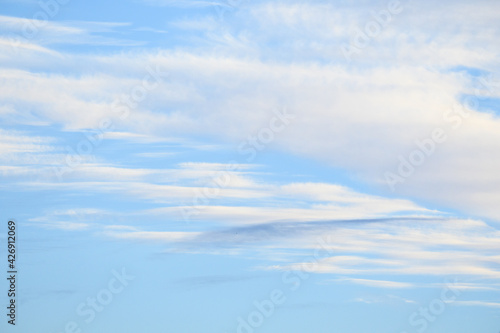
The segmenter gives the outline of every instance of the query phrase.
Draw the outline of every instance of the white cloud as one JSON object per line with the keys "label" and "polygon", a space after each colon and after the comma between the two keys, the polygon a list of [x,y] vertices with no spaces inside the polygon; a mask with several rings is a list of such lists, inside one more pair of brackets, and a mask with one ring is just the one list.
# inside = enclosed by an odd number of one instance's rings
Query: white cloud
{"label": "white cloud", "polygon": [[129,232],[125,232],[107,231],[103,234],[115,238],[137,240],[151,240],[167,242],[184,241],[188,241],[195,238],[199,233],[193,232],[147,232],[143,231]]}
{"label": "white cloud", "polygon": [[404,288],[415,288],[415,285],[411,283],[399,282],[393,281],[373,280],[367,279],[345,278],[341,278],[332,281],[341,282],[345,282],[357,284],[371,287],[380,288],[397,288],[395,289]]}
{"label": "white cloud", "polygon": [[143,44],[142,42],[134,41],[121,38],[115,38],[98,34],[104,32],[109,33],[121,28],[127,27],[131,24],[120,22],[100,22],[78,21],[66,22],[62,23],[54,21],[36,19],[34,14],[33,18],[24,18],[0,15],[0,25],[3,29],[3,34],[11,37],[11,39],[22,44],[37,43],[45,45],[56,44],[85,44],[113,46],[130,46]]}
{"label": "white cloud", "polygon": [[[267,125],[274,109],[287,105],[297,118],[266,149],[277,149],[305,157],[325,161],[380,189],[380,197],[357,195],[334,186],[296,184],[263,186],[240,174],[232,187],[221,191],[221,196],[258,199],[270,196],[325,201],[308,207],[247,207],[248,219],[266,222],[265,216],[288,219],[297,214],[301,219],[348,218],[383,215],[408,210],[424,214],[430,213],[408,200],[387,200],[383,198],[385,185],[383,173],[398,168],[398,155],[406,156],[416,147],[415,140],[427,139],[434,128],[442,127],[449,138],[398,190],[398,196],[418,199],[438,207],[447,207],[499,220],[497,203],[500,198],[498,164],[500,122],[496,116],[471,110],[457,130],[443,119],[443,113],[455,106],[461,94],[474,92],[471,76],[452,69],[457,66],[481,69],[483,73],[498,72],[498,46],[493,42],[499,27],[493,10],[484,10],[480,5],[461,2],[449,10],[444,18],[438,9],[429,17],[429,25],[419,27],[412,23],[428,10],[429,4],[404,4],[404,11],[348,65],[338,47],[371,18],[370,10],[382,10],[374,4],[361,11],[345,1],[337,6],[312,2],[307,4],[277,2],[249,4],[236,10],[233,17],[215,27],[227,33],[220,41],[201,47],[95,56],[62,53],[62,59],[41,58],[37,68],[49,68],[37,74],[27,69],[28,65],[9,56],[12,68],[4,70],[5,78],[1,84],[0,97],[13,105],[0,114],[18,114],[21,120],[27,105],[37,119],[69,129],[96,128],[103,118],[110,116],[118,130],[107,137],[136,140],[166,140],[172,137],[205,135],[236,146]],[[85,165],[80,177],[97,179],[114,174],[116,179],[131,177],[138,181],[126,185],[127,193],[170,204],[170,193],[176,191],[180,197],[187,198],[203,188],[197,183],[193,187],[150,184],[141,180],[155,172],[140,170],[122,170],[113,165]],[[148,66],[169,74],[168,78],[137,107],[124,122],[113,115],[112,102],[142,81]],[[70,37],[128,27],[121,23],[49,23],[45,28],[49,34]],[[232,212],[236,207],[216,203],[201,207],[206,217],[228,219],[241,216]],[[2,16],[0,24],[16,32],[32,20]],[[203,170],[183,170],[169,173],[183,179],[211,176]],[[73,68],[68,74],[49,74],[55,63],[62,68]],[[39,149],[45,147],[18,146],[4,143],[4,150]],[[51,50],[32,40],[28,48],[46,53]],[[275,43],[289,58],[272,53]],[[254,52],[241,54],[242,45]],[[447,29],[436,29],[445,20]],[[113,188],[125,188],[125,185],[109,184]],[[494,88],[490,95],[500,96]],[[466,12],[469,20],[460,20]],[[281,25],[287,29],[272,29]]]}
{"label": "white cloud", "polygon": [[12,38],[0,38],[0,48],[5,52],[13,54],[16,53],[18,55],[19,51],[15,49],[19,48],[24,51],[28,51],[44,53],[55,56],[59,56],[61,55],[57,52],[37,44],[31,43],[25,41],[19,40]]}
{"label": "white cloud", "polygon": [[[41,227],[51,229],[59,229],[69,231],[79,231],[89,229],[90,225],[86,223],[75,222],[69,221],[37,221],[33,223],[28,223],[30,224],[38,226],[36,227]],[[34,221],[36,220],[31,220]]]}
{"label": "white cloud", "polygon": [[[372,69],[357,73],[335,66],[294,65],[291,69],[284,65],[271,65],[256,61],[245,61],[233,58],[208,58],[187,54],[171,55],[163,53],[143,58],[152,63],[157,62],[175,79],[177,90],[188,91],[194,98],[191,103],[182,106],[183,111],[172,112],[159,109],[154,101],[165,87],[151,93],[151,111],[142,106],[132,112],[126,122],[118,120],[111,107],[112,100],[121,90],[111,81],[117,78],[104,76],[70,79],[55,76],[47,77],[17,72],[7,76],[11,81],[5,89],[3,98],[30,95],[22,101],[37,104],[37,116],[48,121],[61,123],[68,128],[96,128],[104,116],[116,120],[115,125],[137,137],[148,135],[159,137],[166,132],[178,138],[188,132],[205,133],[238,144],[259,131],[273,115],[271,110],[279,105],[279,99],[286,99],[297,119],[291,126],[277,136],[269,149],[280,149],[307,157],[324,160],[334,166],[344,168],[366,181],[388,190],[383,177],[385,171],[394,172],[398,166],[398,155],[406,155],[416,148],[415,141],[428,138],[434,128],[443,127],[449,137],[414,175],[398,187],[401,194],[459,208],[474,214],[496,218],[497,187],[490,185],[498,182],[495,167],[499,121],[491,116],[472,111],[460,129],[455,130],[442,118],[444,112],[456,104],[455,96],[467,87],[467,82],[456,73],[441,73],[409,66],[392,69]],[[205,83],[225,87],[228,80],[235,83],[223,90],[229,97],[207,90]],[[259,98],[248,98],[254,95],[250,86],[267,87],[259,92]],[[125,65],[131,60],[119,55],[113,62]],[[12,87],[23,85],[22,91],[14,91]],[[185,77],[193,78],[188,89]],[[34,91],[35,87],[45,86],[44,91]],[[100,58],[99,62],[112,60]],[[92,101],[86,96],[95,96]]]}
{"label": "white cloud", "polygon": [[472,306],[487,307],[500,308],[500,303],[493,302],[477,301],[456,301],[452,303],[453,305],[462,306]]}
{"label": "white cloud", "polygon": [[154,6],[161,6],[184,7],[204,7],[221,6],[230,7],[227,1],[214,1],[192,0],[141,0],[146,4]]}
{"label": "white cloud", "polygon": [[55,150],[54,144],[56,140],[54,138],[50,137],[30,136],[18,131],[6,130],[0,129],[0,153],[3,155],[9,154],[32,153],[42,153]]}

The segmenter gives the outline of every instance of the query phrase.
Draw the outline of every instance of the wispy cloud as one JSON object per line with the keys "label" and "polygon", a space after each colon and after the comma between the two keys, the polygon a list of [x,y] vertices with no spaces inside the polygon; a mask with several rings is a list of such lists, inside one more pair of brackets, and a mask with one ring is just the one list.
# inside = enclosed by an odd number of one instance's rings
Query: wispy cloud
{"label": "wispy cloud", "polygon": [[[285,222],[212,231],[184,234],[175,234],[174,238],[167,232],[127,232],[107,235],[114,237],[137,239],[143,238],[164,240],[167,247],[183,252],[189,252],[193,250],[216,253],[218,249],[232,249],[240,253],[251,252],[260,249],[266,258],[272,258],[274,252],[279,253],[278,257],[283,261],[283,249],[292,250],[284,260],[293,262],[258,267],[265,270],[296,271],[329,275],[356,275],[361,277],[338,278],[330,281],[337,283],[350,283],[379,288],[407,289],[412,288],[442,288],[441,283],[427,283],[401,282],[397,277],[425,276],[432,277],[459,276],[463,277],[461,285],[470,291],[494,290],[498,287],[488,282],[474,283],[473,278],[499,279],[500,273],[497,268],[499,257],[491,253],[498,249],[499,234],[483,224],[465,220],[441,219],[409,219],[395,218],[388,220],[352,220],[321,222]],[[371,278],[378,276],[391,276],[391,279],[383,279]],[[489,229],[489,234],[486,238],[482,233]],[[455,229],[460,224],[462,229]],[[402,251],[394,251],[395,247]]]}
{"label": "wispy cloud", "polygon": [[456,301],[452,303],[454,304],[452,305],[463,306],[483,307],[485,307],[500,308],[500,303],[493,302],[479,301]]}
{"label": "wispy cloud", "polygon": [[31,136],[19,131],[8,130],[0,129],[0,151],[2,155],[11,154],[34,153],[42,153],[56,150],[54,144],[56,143],[56,139],[52,137]]}
{"label": "wispy cloud", "polygon": [[365,286],[373,287],[378,288],[393,288],[397,289],[404,288],[416,288],[415,284],[403,282],[390,281],[376,280],[363,279],[349,278],[340,278],[342,279],[337,279],[332,281],[341,282],[345,282],[357,284]]}
{"label": "wispy cloud", "polygon": [[[60,44],[84,44],[113,46],[131,46],[145,44],[141,41],[136,41],[119,37],[110,37],[100,34],[115,32],[119,29],[129,27],[131,23],[123,22],[101,22],[81,21],[61,22],[6,16],[0,15],[0,25],[3,29],[3,34],[9,36],[22,47],[25,45],[37,45],[30,43],[35,43],[43,45]],[[39,50],[44,50],[39,46],[31,46],[31,48]],[[55,54],[53,51],[48,50],[44,52],[49,52]]]}
{"label": "wispy cloud", "polygon": [[143,3],[154,6],[168,6],[189,8],[190,7],[203,7],[222,6],[229,7],[228,3],[221,1],[213,1],[191,0],[142,0]]}
{"label": "wispy cloud", "polygon": [[[421,306],[423,298],[447,287],[446,276],[458,280],[454,285],[465,293],[453,303],[458,307],[500,308],[490,294],[500,291],[500,209],[500,116],[500,83],[499,4],[489,0],[429,2],[400,1],[401,10],[387,17],[388,3],[314,0],[266,1],[186,0],[134,0],[113,11],[109,4],[68,4],[61,16],[40,20],[30,11],[45,5],[27,0],[32,6],[15,7],[19,17],[0,15],[0,180],[8,210],[40,243],[31,252],[66,251],[78,238],[82,247],[98,245],[100,254],[114,249],[113,260],[105,260],[92,269],[122,260],[158,272],[159,280],[180,288],[171,295],[187,296],[185,288],[223,297],[218,289],[238,288],[253,298],[265,284],[249,280],[264,277],[308,276],[313,298],[306,299],[301,291],[286,307],[310,309],[315,316],[350,299],[349,308]],[[384,176],[389,171],[399,174],[408,173],[392,193]],[[147,291],[120,295],[123,308],[130,308],[128,300],[158,289],[154,284]],[[294,119],[283,128],[275,126],[284,120],[275,110],[286,110]],[[156,262],[129,260],[149,253]],[[69,295],[73,286],[46,293]],[[36,235],[50,234],[58,248]],[[437,144],[433,134],[438,129],[446,138]],[[341,290],[334,303],[326,292]],[[169,259],[179,254],[185,269]],[[66,268],[68,284],[78,283]],[[318,331],[315,320],[308,321],[309,330]],[[118,105],[128,110],[126,116],[116,113]],[[230,314],[243,308],[230,303]],[[28,200],[20,214],[16,204]],[[344,48],[357,44],[348,57]],[[99,131],[102,123],[112,124],[106,131]],[[153,301],[166,305],[160,293]],[[226,264],[224,272],[214,262]],[[190,266],[192,258],[202,266]],[[32,278],[33,286],[43,280]]]}

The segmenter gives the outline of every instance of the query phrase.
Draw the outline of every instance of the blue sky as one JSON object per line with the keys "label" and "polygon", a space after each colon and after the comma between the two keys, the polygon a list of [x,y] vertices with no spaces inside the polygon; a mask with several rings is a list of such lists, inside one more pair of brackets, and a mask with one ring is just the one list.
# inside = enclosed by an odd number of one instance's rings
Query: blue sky
{"label": "blue sky", "polygon": [[[102,1],[0,1],[0,219],[18,222],[18,287],[16,327],[1,321],[1,332],[228,332],[376,332],[498,332],[500,315],[500,209],[500,172],[500,93],[499,4],[489,1],[318,1],[212,1],[166,0]],[[7,226],[0,237],[5,246]],[[9,289],[5,279],[0,288]]]}

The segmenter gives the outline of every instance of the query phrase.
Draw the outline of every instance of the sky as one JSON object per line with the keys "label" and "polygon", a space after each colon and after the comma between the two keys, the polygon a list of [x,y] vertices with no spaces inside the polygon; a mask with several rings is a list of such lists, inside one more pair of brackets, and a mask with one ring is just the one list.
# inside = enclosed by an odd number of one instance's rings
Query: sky
{"label": "sky", "polygon": [[60,333],[147,332],[269,333],[273,332],[358,333],[441,333],[498,332],[500,328],[500,61],[500,3],[493,1],[327,0],[100,0],[0,0],[0,204],[2,268],[7,276],[7,221],[16,222],[16,325],[8,324],[9,280],[0,283],[4,313],[0,332]]}

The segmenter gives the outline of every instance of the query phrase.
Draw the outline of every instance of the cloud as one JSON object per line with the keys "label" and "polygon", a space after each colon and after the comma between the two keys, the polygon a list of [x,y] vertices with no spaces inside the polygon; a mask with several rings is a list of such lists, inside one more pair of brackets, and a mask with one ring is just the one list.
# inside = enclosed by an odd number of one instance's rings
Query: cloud
{"label": "cloud", "polygon": [[134,31],[147,32],[155,33],[164,34],[168,33],[168,31],[159,29],[157,29],[149,27],[138,27],[140,28],[135,28]]}
{"label": "cloud", "polygon": [[120,232],[108,231],[103,234],[116,238],[124,239],[141,240],[147,240],[169,242],[182,241],[186,241],[195,237],[200,233],[192,232],[147,232],[143,231],[125,232]]}
{"label": "cloud", "polygon": [[[471,293],[470,300],[457,301],[455,305],[499,308],[499,303],[473,299],[474,293],[498,291],[500,233],[498,229],[500,190],[500,120],[493,102],[486,113],[482,105],[466,104],[468,95],[479,101],[500,99],[498,21],[499,4],[486,1],[409,2],[402,0],[402,10],[376,33],[365,30],[379,21],[375,15],[388,9],[385,2],[249,1],[236,6],[220,1],[144,0],[148,5],[191,8],[183,19],[172,19],[165,30],[139,27],[128,22],[41,21],[0,15],[0,55],[2,75],[0,82],[0,120],[7,130],[0,130],[0,178],[12,195],[42,195],[73,200],[74,207],[31,213],[25,223],[32,227],[84,232],[113,241],[155,243],[167,252],[237,255],[259,259],[253,269],[277,272],[304,272],[331,283],[397,290],[443,287],[443,276],[459,277],[457,286]],[[332,167],[332,173],[308,178],[324,180],[312,182],[295,174],[277,175],[271,166],[259,164],[240,148],[260,135],[279,110],[285,109],[295,118],[263,148],[253,147],[261,163],[277,152]],[[102,145],[87,155],[60,180],[54,177],[54,167],[68,166],[68,146],[100,126],[103,120],[109,120],[113,128],[102,134]],[[391,193],[384,176],[388,172],[398,173],[399,163],[428,144],[434,130],[441,129],[447,139],[424,153],[425,161]],[[176,282],[180,285],[196,288],[242,282],[246,276],[196,276]],[[362,295],[355,302],[415,302],[399,296],[373,297]],[[175,39],[171,47],[150,47],[156,41],[150,36]],[[348,57],[344,52],[363,34],[370,37]],[[356,189],[344,185],[336,169],[360,186]],[[141,90],[153,75],[158,79],[154,89]],[[227,172],[229,156],[237,159],[236,167]],[[117,103],[128,110],[126,117],[117,113]],[[34,35],[25,34],[28,26],[37,27]],[[120,207],[120,211],[106,210],[102,207]],[[218,15],[226,9],[223,21]]]}
{"label": "cloud", "polygon": [[500,308],[500,303],[491,302],[479,301],[456,301],[451,304],[453,304],[459,306],[472,306],[485,307]]}
{"label": "cloud", "polygon": [[55,56],[61,56],[58,52],[36,44],[14,39],[14,38],[0,38],[0,49],[1,49],[10,53],[17,53],[17,48],[21,49],[25,52],[44,53]]}
{"label": "cloud", "polygon": [[105,35],[100,35],[100,33],[112,33],[121,28],[127,27],[131,24],[120,22],[96,22],[86,21],[58,22],[46,20],[32,19],[9,16],[0,15],[0,25],[3,29],[3,34],[8,36],[20,45],[30,45],[30,43],[36,43],[45,45],[58,44],[84,44],[114,46],[127,46],[142,45],[142,42],[118,38],[108,37]]}
{"label": "cloud", "polygon": [[345,282],[357,284],[365,286],[373,287],[378,288],[395,288],[397,289],[402,288],[415,288],[415,285],[411,283],[399,282],[392,281],[374,280],[365,279],[345,278],[340,278],[342,279],[337,279],[332,281],[339,282]]}
{"label": "cloud", "polygon": [[[268,268],[283,270],[305,270],[311,272],[327,274],[367,274],[371,276],[383,274],[387,275],[472,276],[479,276],[496,279],[500,275],[496,268],[499,258],[491,253],[498,247],[498,231],[490,232],[488,237],[483,236],[486,225],[464,220],[430,220],[420,219],[406,220],[397,218],[392,220],[341,221],[302,223],[276,223],[269,225],[230,229],[224,232],[208,232],[200,235],[192,242],[198,246],[251,247],[264,247],[269,254],[276,249],[300,249],[303,254],[314,260],[284,265],[276,265]],[[370,285],[383,285],[384,281],[373,279],[352,279],[348,282]],[[464,285],[477,290],[491,285],[471,284],[465,283]],[[390,280],[385,287],[410,287],[410,284],[399,283],[389,284]],[[454,227],[460,225],[465,229],[459,231]],[[318,250],[321,255],[317,258]],[[395,252],[395,248],[401,249]]]}
{"label": "cloud", "polygon": [[377,296],[371,295],[367,295],[365,296],[356,298],[351,301],[355,302],[368,304],[385,303],[395,303],[395,302],[399,303],[403,302],[404,303],[414,303],[412,304],[418,303],[412,300],[404,298],[399,296],[393,295]]}
{"label": "cloud", "polygon": [[3,155],[33,153],[43,153],[56,150],[54,146],[56,139],[52,137],[31,136],[19,131],[0,129],[0,153]]}
{"label": "cloud", "polygon": [[217,6],[232,7],[225,1],[214,1],[192,0],[141,0],[144,4],[155,6],[161,6],[184,7],[188,8],[193,7],[210,7]]}
{"label": "cloud", "polygon": [[[492,14],[486,11],[470,11],[471,4],[461,3],[450,10],[452,27],[439,30],[430,28],[442,20],[441,16],[431,16],[429,26],[417,28],[411,38],[403,28],[426,9],[427,5],[406,4],[402,13],[348,66],[338,47],[371,18],[369,11],[363,12],[344,1],[337,6],[317,2],[287,4],[280,2],[250,4],[234,11],[233,17],[215,26],[256,52],[244,57],[231,42],[221,49],[209,44],[200,49],[187,47],[177,50],[127,52],[99,56],[59,52],[61,59],[41,58],[39,66],[46,69],[35,74],[26,64],[9,55],[10,67],[6,69],[0,97],[8,103],[1,115],[22,124],[33,121],[21,111],[29,108],[33,119],[75,130],[95,128],[102,119],[109,117],[117,129],[104,135],[106,140],[125,140],[138,143],[169,143],[171,139],[192,140],[191,132],[211,136],[215,142],[240,143],[268,124],[273,109],[288,104],[296,119],[283,133],[279,133],[269,148],[323,161],[379,188],[382,196],[367,196],[336,185],[315,183],[263,184],[242,173],[232,173],[234,183],[220,191],[219,197],[257,200],[273,197],[283,202],[292,199],[296,206],[262,207],[257,201],[247,206],[225,204],[215,199],[208,204],[197,204],[200,219],[265,223],[275,220],[299,220],[355,219],[393,214],[434,214],[408,200],[384,198],[384,172],[398,169],[398,154],[403,156],[415,148],[415,140],[425,140],[434,128],[442,127],[450,138],[397,190],[400,196],[417,199],[497,219],[498,185],[497,160],[499,119],[475,110],[466,110],[468,116],[457,130],[443,119],[443,114],[457,104],[461,94],[475,92],[474,81],[466,71],[452,68],[480,68],[482,73],[494,72],[499,68],[493,60],[500,50],[489,42],[487,51],[483,46],[499,27]],[[158,203],[172,204],[178,198],[189,199],[205,188],[199,182],[179,185],[150,183],[148,178],[157,176],[190,182],[199,179],[208,180],[217,170],[204,170],[195,165],[165,171],[121,168],[109,163],[86,163],[71,177],[92,182],[72,185],[80,187],[95,185],[98,191],[119,191]],[[46,46],[56,42],[67,43],[79,36],[128,28],[128,23],[104,22],[49,22],[42,28],[49,41],[43,46],[35,39],[25,46],[32,51],[52,55],[54,51]],[[112,110],[112,102],[141,82],[148,66],[169,74],[163,83],[123,121]],[[4,140],[4,150],[18,155],[23,151],[53,149],[49,145],[17,144]],[[12,32],[19,32],[25,24],[35,24],[34,20],[2,16],[0,24]],[[300,51],[295,59],[276,58],[269,46],[279,42],[279,50]],[[35,170],[10,164],[4,174],[27,174]],[[56,62],[62,68],[73,68],[68,74],[49,73]],[[388,51],[393,49],[399,60],[387,66]],[[480,95],[500,96],[499,92],[481,87]],[[170,215],[177,208],[169,206],[154,212]],[[480,20],[455,20],[469,12]],[[335,50],[316,49],[314,45],[333,45]],[[108,177],[119,182],[113,183],[99,182]],[[451,54],[444,63],[438,55]],[[241,34],[250,27],[257,33]],[[256,56],[260,53],[269,54],[269,59]],[[299,200],[305,201],[308,205],[297,206]],[[305,27],[300,35],[295,32],[301,27]],[[244,13],[247,17],[234,24]],[[471,43],[478,48],[464,47]],[[338,16],[340,21],[327,19]],[[279,25],[287,29],[276,30]],[[126,179],[135,181],[118,183]]]}
{"label": "cloud", "polygon": [[[307,64],[272,64],[250,59],[246,60],[233,57],[208,57],[187,53],[173,54],[163,52],[139,56],[140,61],[133,61],[138,57],[124,55],[89,59],[99,68],[111,63],[108,76],[102,74],[77,78],[58,75],[35,74],[22,71],[7,71],[2,97],[17,105],[21,102],[32,106],[34,115],[43,121],[61,124],[68,129],[97,128],[101,119],[110,118],[119,129],[118,133],[130,133],[129,138],[162,137],[166,131],[170,137],[181,137],[189,133],[202,133],[222,142],[239,144],[265,127],[273,115],[271,110],[278,107],[286,100],[296,118],[293,124],[275,138],[269,149],[277,149],[309,158],[321,160],[333,166],[347,170],[358,178],[389,193],[384,177],[384,172],[397,172],[400,156],[405,157],[419,146],[414,142],[427,140],[435,128],[442,128],[449,139],[437,149],[414,174],[397,187],[398,195],[434,202],[445,207],[457,208],[472,214],[496,218],[497,182],[496,164],[499,121],[490,115],[471,110],[459,129],[454,129],[452,122],[443,121],[443,115],[457,104],[456,96],[469,88],[467,79],[455,72],[431,71],[418,66],[403,64],[394,68],[370,68],[355,71],[337,66],[327,65],[319,67]],[[113,110],[112,104],[121,92],[140,83],[140,78],[125,80],[116,76],[117,66],[129,66],[131,71],[141,71],[135,63],[142,63],[143,68],[157,64],[170,74],[169,83],[148,94],[148,102],[131,111],[130,117],[123,122]],[[165,93],[181,97],[161,97]],[[255,92],[252,87],[267,87]],[[208,87],[221,87],[215,90]]]}
{"label": "cloud", "polygon": [[[425,218],[417,219],[394,218],[390,219],[321,221],[309,222],[283,222],[186,233],[121,231],[106,234],[113,238],[132,239],[145,239],[162,241],[168,250],[182,253],[243,254],[256,256],[269,263],[255,268],[260,270],[297,271],[336,277],[328,282],[341,283],[351,283],[370,287],[394,289],[423,288],[443,288],[442,279],[452,276],[459,280],[455,283],[469,292],[478,292],[498,289],[497,281],[500,276],[498,269],[500,258],[497,254],[500,235],[496,230],[479,221],[468,220]],[[337,278],[338,274],[350,277]],[[404,277],[405,282],[397,281]],[[421,281],[424,276],[427,282]]]}
{"label": "cloud", "polygon": [[36,219],[30,219],[31,222],[28,222],[28,224],[35,225],[38,227],[41,227],[51,229],[57,229],[69,231],[79,231],[89,229],[90,225],[86,223],[81,223],[69,221],[49,221],[38,219],[34,218]]}

